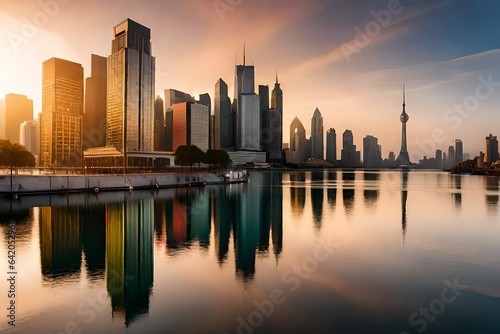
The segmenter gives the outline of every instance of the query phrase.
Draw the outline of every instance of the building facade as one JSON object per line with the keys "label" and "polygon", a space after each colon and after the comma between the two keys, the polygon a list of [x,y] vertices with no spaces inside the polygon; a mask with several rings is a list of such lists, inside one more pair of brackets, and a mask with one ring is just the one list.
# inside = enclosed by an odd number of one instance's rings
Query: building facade
{"label": "building facade", "polygon": [[44,167],[53,166],[69,166],[76,167],[82,165],[83,147],[83,67],[79,64],[67,60],[52,58],[42,64],[42,112],[40,116],[40,165]]}
{"label": "building facade", "polygon": [[209,148],[209,122],[210,114],[208,106],[202,104],[189,102],[176,103],[171,107],[173,119],[173,151],[177,150],[178,147],[184,145],[195,145],[203,151],[207,151]]}
{"label": "building facade", "polygon": [[316,108],[313,114],[311,121],[311,152],[312,158],[319,159],[323,160],[324,156],[324,139],[323,118],[318,108]]}
{"label": "building facade", "polygon": [[20,126],[20,139],[19,143],[25,147],[27,151],[31,152],[35,157],[39,157],[40,141],[40,134],[38,120],[31,121],[27,121],[23,122]]}
{"label": "building facade", "polygon": [[20,143],[20,125],[25,121],[33,121],[33,100],[27,98],[27,96],[16,94],[7,94],[5,97],[5,139],[9,139],[11,143]]}
{"label": "building facade", "polygon": [[235,115],[231,113],[231,102],[228,93],[228,85],[220,78],[215,85],[214,112],[214,149],[229,148],[235,146],[234,141],[234,121],[233,116]]}
{"label": "building facade", "polygon": [[91,76],[85,80],[85,111],[83,119],[83,145],[84,149],[98,147],[102,147],[106,145],[106,106],[107,84],[107,58],[92,54],[91,57]]}
{"label": "building facade", "polygon": [[486,139],[485,144],[485,155],[484,160],[485,164],[489,165],[499,159],[499,153],[497,136],[493,136],[491,133]]}
{"label": "building facade", "polygon": [[286,159],[288,163],[295,164],[303,164],[309,158],[308,149],[310,142],[306,138],[306,132],[304,127],[301,121],[296,117],[295,117],[290,126],[290,136],[289,149],[286,153]]}
{"label": "building facade", "polygon": [[369,135],[363,139],[363,164],[365,168],[380,168],[382,163],[381,152],[380,147],[378,143],[378,138],[373,136]]}
{"label": "building facade", "polygon": [[159,96],[156,97],[154,108],[154,151],[165,151],[165,120],[164,103],[163,99]]}
{"label": "building facade", "polygon": [[327,132],[326,137],[326,161],[334,165],[338,164],[337,163],[337,149],[336,132],[334,128],[330,128]]}

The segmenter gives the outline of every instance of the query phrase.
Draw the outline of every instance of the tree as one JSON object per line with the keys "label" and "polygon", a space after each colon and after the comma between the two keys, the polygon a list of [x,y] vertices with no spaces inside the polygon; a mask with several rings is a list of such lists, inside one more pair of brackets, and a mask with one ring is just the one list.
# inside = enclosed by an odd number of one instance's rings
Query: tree
{"label": "tree", "polygon": [[177,148],[176,153],[175,164],[183,166],[188,165],[192,168],[195,163],[201,163],[203,156],[203,151],[196,146],[192,145],[182,145]]}
{"label": "tree", "polygon": [[229,166],[232,162],[228,155],[226,151],[221,149],[217,150],[213,150],[209,149],[204,155],[202,161],[210,166],[214,166],[215,167],[219,166],[222,168]]}
{"label": "tree", "polygon": [[31,152],[27,151],[25,147],[17,143],[13,144],[8,140],[0,140],[0,166],[23,167],[35,167],[35,158]]}

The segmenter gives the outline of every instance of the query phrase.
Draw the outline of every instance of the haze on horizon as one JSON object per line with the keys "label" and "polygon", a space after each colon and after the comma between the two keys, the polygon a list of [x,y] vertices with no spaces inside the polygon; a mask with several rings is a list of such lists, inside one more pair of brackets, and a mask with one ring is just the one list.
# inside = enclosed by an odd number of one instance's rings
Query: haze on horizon
{"label": "haze on horizon", "polygon": [[[484,149],[484,138],[490,133],[500,136],[500,40],[497,35],[500,25],[496,14],[500,9],[500,3],[487,0],[445,0],[437,2],[432,0],[363,0],[354,2],[346,0],[244,0],[130,1],[31,0],[16,2],[0,0],[0,95],[11,93],[23,94],[34,100],[35,113],[41,112],[41,70],[43,61],[54,56],[80,63],[84,66],[86,78],[90,75],[90,57],[92,53],[104,56],[111,54],[112,27],[126,18],[130,18],[150,28],[152,34],[153,54],[156,58],[156,94],[163,96],[163,89],[174,88],[195,95],[208,92],[213,99],[215,81],[222,77],[233,92],[235,63],[242,63],[244,42],[246,46],[246,61],[256,66],[256,84],[273,86],[277,70],[284,95],[284,142],[288,142],[290,122],[297,115],[310,135],[310,119],[317,106],[324,117],[325,132],[330,127],[336,128],[339,151],[343,130],[352,129],[358,149],[362,148],[362,138],[369,134],[378,137],[383,149],[382,155],[385,159],[390,151],[399,152],[401,132],[399,118],[402,108],[402,83],[406,81],[406,109],[410,117],[408,125],[408,148],[413,162],[424,155],[434,156],[436,147],[445,151],[456,137],[464,141],[464,151],[474,156]],[[36,28],[30,32],[29,23]]]}

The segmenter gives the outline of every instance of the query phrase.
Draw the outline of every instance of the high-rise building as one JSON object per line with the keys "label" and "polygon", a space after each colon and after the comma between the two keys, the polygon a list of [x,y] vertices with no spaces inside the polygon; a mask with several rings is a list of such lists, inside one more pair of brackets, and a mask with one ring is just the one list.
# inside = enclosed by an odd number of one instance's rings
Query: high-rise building
{"label": "high-rise building", "polygon": [[173,150],[173,112],[172,107],[174,104],[181,103],[185,102],[196,103],[195,98],[189,94],[173,89],[165,89],[164,92],[165,100],[164,98],[165,108],[165,148],[168,152]]}
{"label": "high-rise building", "polygon": [[208,107],[209,109],[209,116],[210,114],[209,121],[209,149],[213,149],[215,145],[215,140],[214,135],[215,137],[214,128],[215,124],[213,123],[215,122],[214,118],[212,114],[212,104],[210,95],[208,93],[204,93],[199,95],[199,99],[198,103],[199,103]]}
{"label": "high-rise building", "polygon": [[283,136],[283,92],[281,88],[278,80],[278,76],[276,74],[276,80],[274,88],[271,94],[271,108],[269,111],[269,149],[268,160],[271,162],[282,162],[283,156],[282,152],[283,148],[282,146]]}
{"label": "high-rise building", "polygon": [[313,114],[311,121],[311,150],[312,158],[320,159],[324,159],[324,139],[323,118],[318,108],[316,108]]}
{"label": "high-rise building", "polygon": [[20,143],[20,125],[25,121],[33,121],[33,101],[26,96],[17,94],[7,94],[5,97],[5,133],[4,138],[10,140],[11,143]]}
{"label": "high-rise building", "polygon": [[408,114],[406,113],[405,106],[406,108],[405,99],[405,87],[403,83],[403,110],[400,116],[400,120],[402,124],[402,138],[401,149],[399,155],[397,159],[397,164],[400,166],[408,166],[411,164],[407,148],[407,140],[406,123],[408,122],[409,118]]}
{"label": "high-rise building", "polygon": [[[154,125],[155,75],[155,59],[151,53],[151,34],[150,29],[130,19],[126,19],[114,27],[114,39],[112,43],[112,53],[108,58],[107,101],[107,146],[114,147],[126,156],[127,152],[150,152],[154,150],[154,137],[152,129]],[[126,157],[124,165],[129,165]]]}
{"label": "high-rise building", "polygon": [[259,97],[255,92],[254,66],[245,65],[245,51],[243,65],[237,65],[235,69],[235,78],[233,106],[233,112],[236,118],[236,125],[235,138],[236,150],[241,150],[260,151],[260,133],[261,129],[260,110],[260,101]]}
{"label": "high-rise building", "polygon": [[261,151],[269,151],[270,137],[270,121],[269,112],[270,108],[269,93],[269,86],[265,85],[259,85],[258,88],[259,92],[260,104],[260,113],[261,127],[260,131],[261,135]]}
{"label": "high-rise building", "polygon": [[330,128],[327,132],[326,139],[326,160],[330,163],[335,165],[337,162],[337,149],[336,136],[336,132],[334,128]]}
{"label": "high-rise building", "polygon": [[27,121],[23,122],[20,126],[20,139],[19,143],[25,147],[27,151],[31,152],[34,156],[38,156],[40,147],[40,139],[39,141],[40,136],[39,129],[38,120],[34,120],[32,121]]}
{"label": "high-rise building", "polygon": [[214,132],[214,148],[217,149],[234,147],[234,124],[233,115],[231,112],[231,102],[228,95],[228,85],[220,78],[215,85],[214,112],[215,117]]}
{"label": "high-rise building", "polygon": [[377,168],[381,167],[381,161],[382,163],[381,155],[381,151],[380,147],[378,143],[378,138],[373,136],[369,135],[363,139],[363,163],[365,168]]}
{"label": "high-rise building", "polygon": [[499,153],[497,136],[492,136],[494,135],[490,134],[489,135],[486,139],[485,143],[486,143],[484,160],[485,164],[489,165],[493,162],[497,161],[499,158]]}
{"label": "high-rise building", "polygon": [[3,96],[0,96],[0,139],[5,139],[5,100]]}
{"label": "high-rise building", "polygon": [[450,167],[454,165],[455,163],[455,151],[454,146],[449,146],[448,149],[448,162],[447,166]]}
{"label": "high-rise building", "polygon": [[454,163],[459,163],[464,161],[463,152],[463,144],[461,140],[459,139],[455,139],[454,142],[454,146],[455,156]]}
{"label": "high-rise building", "polygon": [[353,134],[351,130],[346,130],[343,134],[343,147],[341,153],[341,162],[343,168],[352,168],[356,167],[357,158],[356,155],[356,145],[354,145]]}
{"label": "high-rise building", "polygon": [[51,58],[42,64],[42,112],[40,116],[40,166],[82,166],[83,137],[83,68],[80,64],[57,58]]}
{"label": "high-rise building", "polygon": [[154,108],[154,151],[165,151],[165,116],[163,99],[159,96],[156,97]]}
{"label": "high-rise building", "polygon": [[85,80],[86,87],[85,90],[85,112],[83,118],[83,145],[84,149],[98,147],[102,147],[106,145],[106,106],[107,84],[107,58],[92,54],[91,57],[91,76]]}
{"label": "high-rise building", "polygon": [[183,102],[172,105],[173,127],[173,145],[172,150],[175,151],[180,145],[195,145],[203,151],[207,151],[209,148],[209,121],[210,115],[208,106],[202,104],[189,102]]}
{"label": "high-rise building", "polygon": [[288,163],[297,164],[303,164],[309,157],[307,153],[309,144],[309,140],[306,139],[306,132],[304,127],[300,120],[296,116],[290,126],[290,136],[289,149],[286,153],[286,159]]}
{"label": "high-rise building", "polygon": [[436,163],[436,168],[439,169],[443,169],[443,154],[442,150],[438,150],[440,149],[436,150],[436,155],[435,159]]}

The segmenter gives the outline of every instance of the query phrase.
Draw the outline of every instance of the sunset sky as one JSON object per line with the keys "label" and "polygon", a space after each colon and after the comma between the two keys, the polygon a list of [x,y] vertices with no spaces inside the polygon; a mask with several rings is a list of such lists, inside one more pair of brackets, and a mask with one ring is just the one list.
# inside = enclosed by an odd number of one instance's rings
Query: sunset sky
{"label": "sunset sky", "polygon": [[346,128],[353,131],[358,150],[362,150],[362,138],[369,133],[379,138],[384,159],[391,151],[400,152],[400,119],[403,81],[407,86],[408,142],[410,157],[414,161],[425,155],[434,156],[436,147],[445,150],[456,137],[464,141],[464,151],[474,156],[484,149],[484,138],[490,133],[500,136],[500,2],[492,0],[274,0],[109,0],[28,0],[18,1],[0,0],[0,95],[15,93],[27,95],[34,100],[35,113],[41,112],[41,70],[43,60],[56,57],[82,63],[86,77],[90,75],[90,57],[92,53],[104,56],[110,55],[113,26],[128,17],[150,28],[152,33],[153,54],[156,58],[156,90],[163,97],[163,89],[172,88],[196,95],[207,92],[213,97],[215,81],[224,78],[232,93],[235,60],[241,64],[245,42],[247,64],[255,64],[256,84],[274,85],[276,70],[284,93],[284,142],[288,142],[289,124],[298,115],[310,135],[310,120],[316,107],[323,113],[325,130],[331,127],[336,128],[338,144]]}

